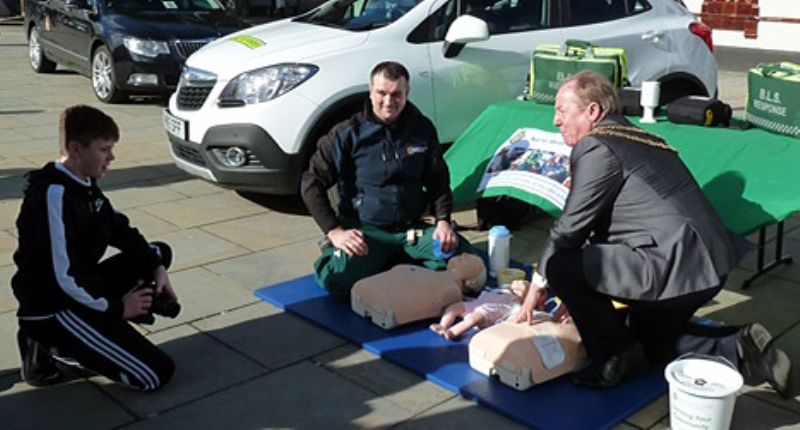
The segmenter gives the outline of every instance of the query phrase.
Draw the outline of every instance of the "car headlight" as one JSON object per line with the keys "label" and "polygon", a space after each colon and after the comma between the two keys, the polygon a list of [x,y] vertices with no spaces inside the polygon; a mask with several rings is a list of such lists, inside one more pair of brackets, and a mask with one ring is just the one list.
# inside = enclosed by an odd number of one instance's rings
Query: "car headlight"
{"label": "car headlight", "polygon": [[253,104],[268,101],[288,92],[307,80],[318,71],[318,67],[310,64],[281,64],[254,70],[239,75],[230,81],[220,95],[220,102],[233,101],[239,101],[248,104]]}
{"label": "car headlight", "polygon": [[145,57],[155,57],[161,54],[169,54],[169,48],[166,42],[162,41],[148,40],[131,37],[127,37],[123,39],[124,45],[131,53]]}

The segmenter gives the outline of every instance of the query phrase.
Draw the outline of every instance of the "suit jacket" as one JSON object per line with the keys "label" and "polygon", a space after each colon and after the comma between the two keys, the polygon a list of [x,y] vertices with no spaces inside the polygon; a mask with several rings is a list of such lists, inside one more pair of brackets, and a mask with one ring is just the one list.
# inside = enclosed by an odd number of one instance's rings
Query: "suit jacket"
{"label": "suit jacket", "polygon": [[[628,139],[605,136],[590,136],[581,140],[573,149],[571,156],[572,187],[561,216],[555,222],[541,256],[539,266],[546,276],[547,262],[556,251],[582,248],[582,265],[587,280],[597,291],[615,297],[637,300],[655,300],[671,298],[717,286],[737,264],[749,247],[749,243],[728,231],[677,153]],[[599,126],[631,125],[622,115],[612,115],[603,120]]]}

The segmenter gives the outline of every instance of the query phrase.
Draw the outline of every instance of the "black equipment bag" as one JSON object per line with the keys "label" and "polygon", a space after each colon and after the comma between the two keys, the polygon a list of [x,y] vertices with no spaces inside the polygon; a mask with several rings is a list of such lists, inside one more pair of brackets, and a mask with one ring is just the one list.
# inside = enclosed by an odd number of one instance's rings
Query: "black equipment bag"
{"label": "black equipment bag", "polygon": [[716,126],[720,125],[729,126],[730,124],[732,112],[731,106],[719,100],[701,96],[684,96],[670,103],[667,113],[669,121],[678,124],[688,124],[702,126]]}
{"label": "black equipment bag", "polygon": [[483,231],[497,225],[501,225],[506,227],[512,231],[517,230],[537,215],[539,211],[537,207],[521,200],[507,196],[498,196],[494,197],[485,197],[477,200],[477,207],[478,229]]}
{"label": "black equipment bag", "polygon": [[623,88],[618,91],[618,96],[620,103],[621,114],[628,116],[636,116],[641,117],[644,110],[640,103],[640,99],[641,91],[633,88]]}

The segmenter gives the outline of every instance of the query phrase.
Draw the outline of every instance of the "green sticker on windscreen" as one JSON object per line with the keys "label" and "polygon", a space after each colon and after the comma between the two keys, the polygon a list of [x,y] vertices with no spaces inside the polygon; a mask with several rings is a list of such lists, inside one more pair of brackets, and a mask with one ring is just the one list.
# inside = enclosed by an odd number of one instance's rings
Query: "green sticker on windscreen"
{"label": "green sticker on windscreen", "polygon": [[241,44],[251,49],[259,48],[265,45],[265,42],[260,39],[250,36],[239,36],[231,39],[233,41]]}

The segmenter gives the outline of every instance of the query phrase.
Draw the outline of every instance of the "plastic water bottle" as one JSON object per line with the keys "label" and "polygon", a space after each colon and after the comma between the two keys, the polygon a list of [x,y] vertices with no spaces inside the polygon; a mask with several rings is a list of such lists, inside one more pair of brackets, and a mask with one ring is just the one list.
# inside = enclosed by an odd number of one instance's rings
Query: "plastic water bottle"
{"label": "plastic water bottle", "polygon": [[504,226],[495,226],[490,229],[488,241],[489,266],[489,275],[497,278],[497,274],[503,269],[508,267],[510,256],[510,240],[511,236],[509,230]]}

